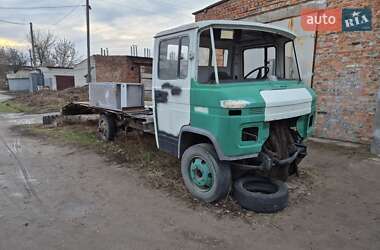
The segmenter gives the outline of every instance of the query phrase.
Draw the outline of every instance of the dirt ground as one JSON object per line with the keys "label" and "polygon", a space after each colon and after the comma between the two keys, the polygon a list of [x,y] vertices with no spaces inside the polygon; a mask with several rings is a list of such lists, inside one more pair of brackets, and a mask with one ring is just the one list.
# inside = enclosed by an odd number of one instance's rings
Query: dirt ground
{"label": "dirt ground", "polygon": [[[71,132],[70,127],[50,130],[51,135],[34,137],[23,135],[13,127],[15,118],[0,114],[0,249],[215,249],[380,249],[380,181],[380,159],[367,153],[365,147],[348,148],[340,146],[309,142],[309,155],[303,163],[301,177],[290,179],[290,206],[276,215],[265,215],[244,211],[235,206],[231,199],[217,205],[208,206],[193,201],[186,192],[180,191],[183,186],[176,170],[179,166],[177,160],[156,151],[149,138],[132,135],[126,138],[127,148],[119,148],[118,143],[102,144],[92,137],[92,131]],[[121,149],[120,161],[110,161],[109,148],[114,152]],[[139,147],[145,148],[151,154],[141,154]],[[157,166],[165,169],[158,172]],[[164,157],[165,161],[155,163]]]}
{"label": "dirt ground", "polygon": [[[228,215],[241,218],[248,221],[252,217],[257,214],[243,209],[230,197],[215,204],[210,204],[200,203],[196,200],[194,200],[183,184],[181,176],[180,163],[177,159],[157,150],[154,137],[148,134],[142,134],[131,132],[126,135],[120,132],[115,141],[111,143],[107,143],[99,140],[96,135],[96,124],[92,123],[82,124],[66,124],[57,128],[47,128],[41,125],[29,126],[17,126],[12,129],[22,135],[31,137],[42,138],[48,142],[60,145],[72,145],[84,149],[89,149],[104,156],[110,161],[119,164],[123,167],[136,170],[139,177],[145,180],[145,184],[151,188],[156,189],[160,189],[169,193],[174,197],[180,198],[188,202],[190,206],[195,208],[200,206],[217,216],[223,216]],[[288,185],[293,194],[290,198],[290,204],[299,202],[306,198],[310,193],[313,185],[317,179],[317,177],[312,169],[300,169],[300,178],[289,178]]]}
{"label": "dirt ground", "polygon": [[60,91],[43,90],[36,93],[26,93],[12,92],[14,93],[7,92],[8,95],[12,95],[13,99],[7,102],[9,106],[21,112],[38,114],[54,112],[60,111],[63,106],[70,102],[79,101],[88,101],[88,86],[78,88],[71,88]]}

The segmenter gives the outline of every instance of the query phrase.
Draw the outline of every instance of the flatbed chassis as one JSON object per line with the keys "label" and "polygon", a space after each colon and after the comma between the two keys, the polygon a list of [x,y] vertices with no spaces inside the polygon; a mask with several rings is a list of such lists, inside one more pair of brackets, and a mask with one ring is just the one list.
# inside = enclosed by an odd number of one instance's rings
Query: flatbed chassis
{"label": "flatbed chassis", "polygon": [[127,128],[132,128],[142,132],[150,134],[154,134],[154,127],[153,110],[148,106],[142,107],[132,108],[121,110],[114,110],[91,106],[88,102],[72,102],[63,107],[61,111],[61,115],[54,116],[44,117],[43,122],[45,125],[52,124],[53,122],[61,117],[77,116],[82,115],[92,115],[96,114],[101,115],[106,115],[112,117],[115,121],[118,128],[124,127]]}
{"label": "flatbed chassis", "polygon": [[[59,120],[59,118],[66,118],[69,122],[74,117],[80,116],[85,117],[93,115],[99,115],[95,120],[102,119],[99,116],[104,115],[112,119],[115,123],[117,131],[132,129],[145,133],[154,135],[154,127],[153,110],[148,104],[143,107],[123,109],[124,110],[114,110],[98,107],[91,106],[88,102],[74,102],[68,104],[62,108],[61,115],[53,117],[44,117],[44,125],[54,124],[54,120]],[[262,151],[257,158],[248,159],[249,163],[245,161],[231,161],[231,166],[241,169],[252,170],[260,170],[270,173],[272,168],[281,168],[293,163],[297,166],[307,154],[306,146],[300,142],[296,144],[297,150],[287,158],[280,161],[276,161]],[[294,173],[298,175],[297,167]]]}

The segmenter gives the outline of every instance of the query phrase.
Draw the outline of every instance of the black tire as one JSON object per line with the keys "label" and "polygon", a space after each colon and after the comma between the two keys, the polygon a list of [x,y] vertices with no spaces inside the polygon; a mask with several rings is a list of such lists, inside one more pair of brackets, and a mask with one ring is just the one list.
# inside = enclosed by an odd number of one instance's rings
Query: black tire
{"label": "black tire", "polygon": [[51,115],[47,116],[43,116],[43,125],[49,125],[53,124],[54,120],[58,118],[58,115]]}
{"label": "black tire", "polygon": [[110,116],[103,114],[101,115],[100,116],[98,126],[98,137],[103,140],[106,141],[110,141],[114,140],[116,133],[116,123],[114,119]]}
{"label": "black tire", "polygon": [[248,210],[254,211],[260,213],[274,213],[282,210],[287,207],[288,203],[288,189],[287,185],[283,182],[278,180],[272,180],[268,178],[264,177],[256,177],[248,176],[237,180],[234,184],[233,196],[242,207]]}
{"label": "black tire", "polygon": [[[185,185],[189,191],[193,196],[199,200],[209,203],[215,202],[220,200],[224,198],[229,192],[231,188],[232,183],[231,172],[229,165],[225,163],[220,161],[214,148],[212,145],[205,143],[192,146],[185,151],[182,157],[181,162],[181,169],[182,175]],[[208,189],[204,190],[198,186],[192,181],[191,174],[191,166],[194,160],[195,159],[201,159],[209,166],[210,174],[212,174],[212,185]]]}

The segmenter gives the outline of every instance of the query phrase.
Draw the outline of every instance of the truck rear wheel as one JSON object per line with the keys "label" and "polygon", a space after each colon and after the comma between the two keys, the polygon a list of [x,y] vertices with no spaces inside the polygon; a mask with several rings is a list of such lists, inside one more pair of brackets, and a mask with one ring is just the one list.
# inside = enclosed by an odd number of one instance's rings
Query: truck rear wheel
{"label": "truck rear wheel", "polygon": [[101,115],[100,116],[98,126],[98,134],[99,138],[105,141],[112,141],[114,138],[116,134],[116,125],[115,120],[111,117],[104,114],[103,114]]}
{"label": "truck rear wheel", "polygon": [[220,162],[213,146],[206,143],[205,143],[192,146],[185,151],[181,160],[181,170],[185,185],[192,195],[199,200],[210,203],[217,201],[225,197],[230,192],[232,181],[230,168],[226,163]]}

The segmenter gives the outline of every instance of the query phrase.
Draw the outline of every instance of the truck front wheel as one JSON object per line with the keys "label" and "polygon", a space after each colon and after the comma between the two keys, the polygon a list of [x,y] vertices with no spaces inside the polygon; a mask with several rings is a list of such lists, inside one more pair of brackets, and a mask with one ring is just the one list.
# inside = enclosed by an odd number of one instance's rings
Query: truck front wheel
{"label": "truck front wheel", "polygon": [[211,203],[219,200],[225,197],[229,193],[232,182],[230,167],[225,163],[220,161],[213,146],[206,143],[205,143],[192,146],[185,151],[181,160],[181,170],[185,185],[192,195],[196,198],[202,201]]}

